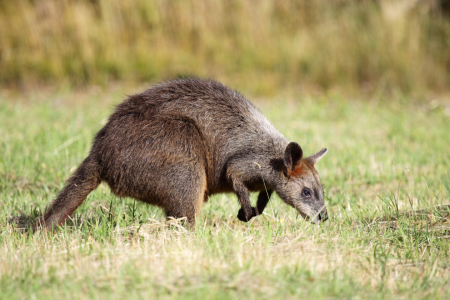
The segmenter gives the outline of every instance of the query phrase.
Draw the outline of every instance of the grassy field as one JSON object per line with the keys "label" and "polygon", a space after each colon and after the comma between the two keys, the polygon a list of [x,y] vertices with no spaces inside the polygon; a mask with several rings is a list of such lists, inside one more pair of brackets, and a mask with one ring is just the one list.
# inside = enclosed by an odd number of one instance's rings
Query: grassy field
{"label": "grassy field", "polygon": [[312,89],[373,90],[381,88],[400,90],[404,93],[423,91],[450,91],[450,18],[439,9],[438,1],[342,0],[338,1],[318,0],[183,0],[161,1],[133,0],[112,1],[100,0],[50,0],[40,1],[18,0],[0,2],[0,85],[25,89],[41,84],[82,85],[107,85],[112,81],[147,82],[184,75],[194,75],[217,78],[262,95],[276,95],[278,90],[301,84]]}
{"label": "grassy field", "polygon": [[327,146],[330,151],[317,167],[324,185],[330,220],[319,226],[310,225],[275,195],[264,214],[247,223],[237,221],[238,203],[235,195],[214,196],[204,206],[195,231],[187,231],[175,221],[166,222],[162,211],[158,208],[113,196],[107,186],[102,185],[90,195],[69,224],[55,234],[24,232],[17,223],[38,215],[62,187],[69,175],[88,153],[94,133],[99,130],[115,104],[134,91],[119,89],[107,93],[96,90],[80,93],[63,91],[37,95],[3,95],[0,99],[0,273],[0,299],[131,299],[135,298],[186,299],[289,299],[307,298],[396,299],[414,298],[445,299],[450,292],[450,210],[436,206],[450,203],[450,136],[450,102],[415,103],[399,94],[368,99],[348,99],[339,95],[304,95],[294,92],[269,99],[258,99],[254,101],[271,122],[289,139],[299,142],[307,155]]}

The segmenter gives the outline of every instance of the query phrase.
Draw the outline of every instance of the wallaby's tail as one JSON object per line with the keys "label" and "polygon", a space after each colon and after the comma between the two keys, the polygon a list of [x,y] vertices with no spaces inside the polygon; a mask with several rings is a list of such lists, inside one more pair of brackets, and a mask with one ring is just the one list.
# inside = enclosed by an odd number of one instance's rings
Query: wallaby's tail
{"label": "wallaby's tail", "polygon": [[48,208],[43,218],[40,219],[36,225],[35,229],[44,227],[50,230],[57,226],[62,224],[66,218],[70,216],[83,202],[90,192],[98,187],[101,182],[100,173],[100,167],[94,158],[90,154],[77,169],[73,175],[67,181],[66,185],[53,202],[50,208]]}

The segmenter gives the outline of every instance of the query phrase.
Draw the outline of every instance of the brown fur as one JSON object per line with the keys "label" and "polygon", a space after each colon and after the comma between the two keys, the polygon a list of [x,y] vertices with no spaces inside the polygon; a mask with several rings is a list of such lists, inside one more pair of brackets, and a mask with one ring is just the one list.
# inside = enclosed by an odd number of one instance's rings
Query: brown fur
{"label": "brown fur", "polygon": [[[307,159],[302,159],[303,152],[298,144],[288,142],[251,103],[238,93],[214,81],[193,78],[170,81],[156,86],[140,94],[134,95],[119,104],[107,123],[97,134],[89,155],[75,172],[37,225],[51,228],[61,224],[103,180],[109,185],[113,193],[119,196],[130,197],[164,208],[168,217],[185,217],[192,226],[203,202],[212,194],[227,192],[233,192],[237,194],[241,207],[237,218],[246,222],[263,211],[274,189],[286,203],[295,207],[303,216],[318,214],[313,221],[326,220],[326,209],[318,210],[319,206],[324,207],[323,191],[313,165],[325,154],[326,149]],[[260,191],[256,207],[250,206],[249,191]],[[305,185],[315,193],[310,198],[301,196]],[[264,189],[263,178],[268,190],[269,197]]]}

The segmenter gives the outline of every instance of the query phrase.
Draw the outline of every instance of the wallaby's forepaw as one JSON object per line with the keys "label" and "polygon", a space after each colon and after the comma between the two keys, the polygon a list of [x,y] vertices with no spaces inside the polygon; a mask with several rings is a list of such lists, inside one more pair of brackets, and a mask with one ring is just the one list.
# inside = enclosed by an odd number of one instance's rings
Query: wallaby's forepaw
{"label": "wallaby's forepaw", "polygon": [[247,222],[256,215],[256,211],[254,207],[253,206],[250,214],[246,214],[244,210],[241,208],[239,211],[237,216],[240,221]]}

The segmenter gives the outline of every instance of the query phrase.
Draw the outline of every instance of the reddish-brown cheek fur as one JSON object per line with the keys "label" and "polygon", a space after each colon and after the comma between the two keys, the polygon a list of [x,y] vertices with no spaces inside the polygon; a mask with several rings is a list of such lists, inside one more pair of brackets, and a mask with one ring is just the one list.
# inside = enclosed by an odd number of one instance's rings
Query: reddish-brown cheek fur
{"label": "reddish-brown cheek fur", "polygon": [[[308,167],[312,170],[313,168],[313,166],[307,162],[305,161],[303,161],[298,164],[297,165],[293,171],[289,172],[289,171],[287,172],[288,176],[293,177],[299,176],[304,174],[308,171]],[[307,163],[308,165],[307,167],[306,165]]]}
{"label": "reddish-brown cheek fur", "polygon": [[299,165],[301,166],[297,166],[293,171],[288,173],[288,174],[290,177],[294,177],[300,175],[304,170],[303,165]]}

